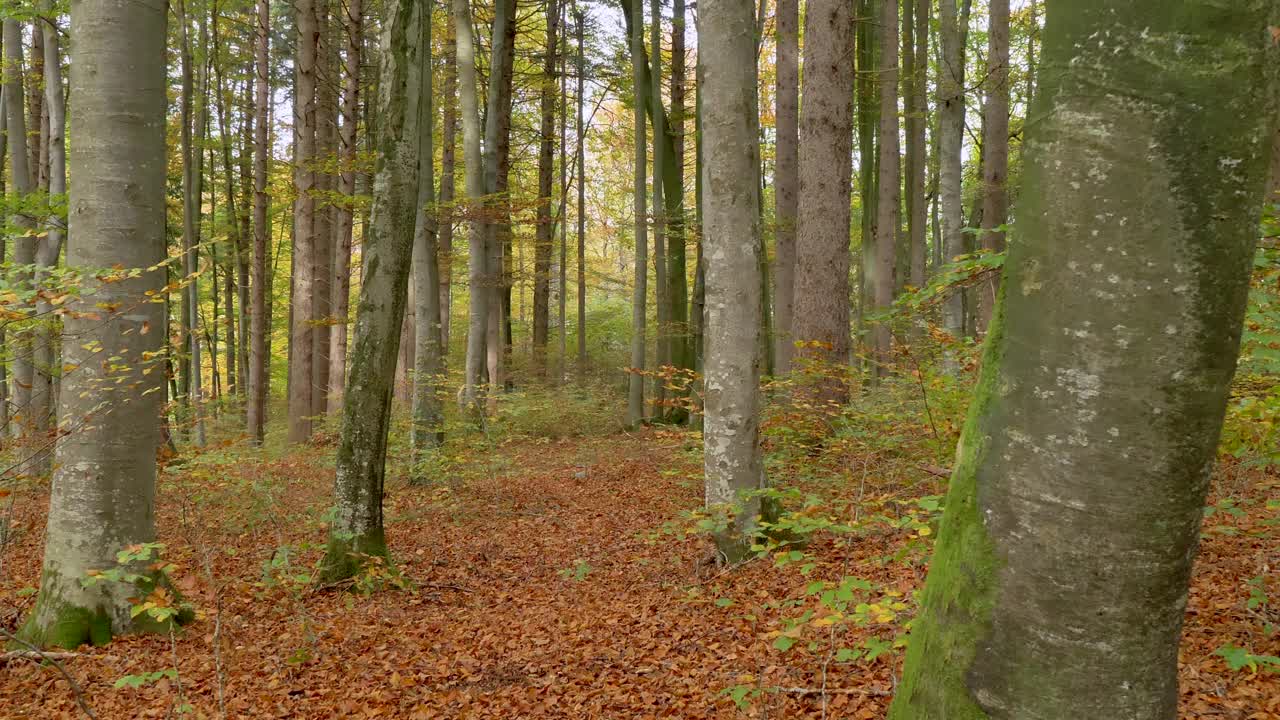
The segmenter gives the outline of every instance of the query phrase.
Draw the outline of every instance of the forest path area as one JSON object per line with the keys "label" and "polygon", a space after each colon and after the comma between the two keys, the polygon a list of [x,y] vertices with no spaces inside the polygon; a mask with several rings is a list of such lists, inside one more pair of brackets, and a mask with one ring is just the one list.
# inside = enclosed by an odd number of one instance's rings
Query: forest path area
{"label": "forest path area", "polygon": [[[362,594],[362,587],[316,589],[309,576],[319,554],[332,477],[332,447],[319,447],[274,459],[252,459],[241,447],[213,451],[164,472],[159,491],[158,524],[178,589],[201,611],[199,620],[175,637],[129,637],[61,661],[98,717],[425,718],[883,718],[900,665],[900,650],[842,663],[835,648],[892,642],[910,613],[818,627],[785,653],[774,647],[777,636],[810,606],[805,584],[855,575],[875,585],[875,596],[907,599],[924,577],[920,563],[887,561],[919,534],[882,528],[842,542],[821,536],[809,546],[810,572],[761,560],[727,573],[702,563],[710,544],[681,532],[691,523],[684,515],[701,504],[700,453],[691,434],[650,430],[634,435],[502,443],[467,465],[467,472],[439,485],[415,487],[388,477],[387,520],[390,548],[405,585]],[[1275,549],[1251,545],[1247,533],[1208,532],[1196,576],[1183,651],[1183,717],[1247,719],[1280,717],[1280,685],[1273,676],[1229,672],[1212,652],[1226,638],[1267,648],[1248,636],[1244,597],[1211,588],[1238,588]],[[14,501],[14,537],[5,552],[0,598],[6,630],[31,606],[27,588],[36,586],[47,494],[25,491]],[[15,658],[0,664],[0,718],[82,718],[70,685],[56,669]],[[858,495],[886,498],[873,466]],[[1247,512],[1216,516],[1238,530],[1256,519]],[[375,569],[362,583],[378,584],[391,576]],[[831,505],[849,511],[856,499],[846,496]],[[936,483],[922,483],[915,491],[937,490]]]}

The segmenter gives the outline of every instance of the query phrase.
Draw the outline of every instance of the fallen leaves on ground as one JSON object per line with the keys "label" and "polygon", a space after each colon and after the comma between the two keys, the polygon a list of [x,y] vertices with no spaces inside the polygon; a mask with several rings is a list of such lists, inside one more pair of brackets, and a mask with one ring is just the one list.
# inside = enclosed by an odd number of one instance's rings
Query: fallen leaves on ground
{"label": "fallen leaves on ground", "polygon": [[[411,588],[372,593],[318,591],[306,582],[324,536],[323,517],[333,478],[325,449],[305,450],[275,461],[245,457],[220,465],[171,468],[161,482],[157,522],[182,593],[200,609],[200,618],[174,638],[127,637],[62,661],[100,718],[170,717],[189,703],[188,717],[305,718],[859,718],[884,718],[901,662],[900,650],[867,662],[834,662],[831,645],[775,650],[788,598],[803,604],[804,580],[855,575],[908,598],[924,579],[921,563],[885,562],[910,534],[872,533],[847,543],[821,538],[808,548],[817,566],[810,578],[764,559],[728,572],[706,565],[706,541],[654,533],[700,502],[700,458],[687,435],[649,432],[603,438],[505,444],[489,471],[425,488],[392,483],[386,503],[389,537],[396,565]],[[1195,575],[1181,657],[1182,718],[1280,719],[1280,677],[1231,671],[1214,651],[1228,642],[1277,655],[1278,638],[1265,638],[1247,605],[1246,579],[1273,572],[1279,558],[1272,536],[1248,532],[1260,509],[1210,519]],[[37,584],[47,495],[28,491],[15,500],[14,538],[3,557],[2,620],[11,631],[32,603],[28,589]],[[16,659],[0,663],[0,717],[69,718],[79,716],[71,687],[55,669]],[[942,481],[923,470],[912,487],[881,479],[865,461],[858,486],[835,491],[846,510],[883,493],[937,493]],[[1277,485],[1230,467],[1219,473],[1215,493],[1258,498],[1275,495]],[[171,669],[176,651],[178,673],[135,689],[114,687],[121,677]],[[839,625],[839,643],[850,646],[886,630],[883,626]],[[747,699],[741,709],[728,694],[736,686]]]}

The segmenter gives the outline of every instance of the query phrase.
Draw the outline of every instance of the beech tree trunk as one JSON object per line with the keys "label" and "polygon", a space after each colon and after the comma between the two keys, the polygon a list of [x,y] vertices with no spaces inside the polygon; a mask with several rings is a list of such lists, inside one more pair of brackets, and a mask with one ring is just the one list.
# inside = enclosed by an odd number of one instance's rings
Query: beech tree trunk
{"label": "beech tree trunk", "polygon": [[[995,252],[1002,251],[1005,245],[1003,226],[1007,223],[1008,202],[1007,182],[1009,147],[1009,33],[1010,17],[1009,0],[991,0],[989,7],[988,53],[983,137],[981,246]],[[987,283],[977,289],[977,331],[986,332],[993,313],[999,286],[999,277],[993,275]]]}
{"label": "beech tree trunk", "polygon": [[339,63],[336,38],[337,29],[332,26],[329,16],[335,3],[330,0],[314,0],[318,35],[316,67],[315,160],[321,168],[314,173],[317,200],[314,208],[313,241],[313,313],[315,320],[311,331],[312,349],[312,415],[319,420],[327,413],[333,312],[333,291],[336,247],[335,232],[336,210],[332,197],[337,187],[334,174],[329,168],[336,157],[338,141],[338,81]]}
{"label": "beech tree trunk", "polygon": [[758,127],[756,108],[755,21],[752,4],[733,0],[703,0],[699,58],[703,73],[705,153],[704,241],[709,262],[706,269],[707,335],[705,395],[704,460],[706,505],[713,512],[728,512],[731,522],[715,539],[726,564],[738,563],[749,554],[760,511],[760,498],[749,499],[745,495],[766,485],[759,435],[760,328],[763,309],[758,270],[760,242]]}
{"label": "beech tree trunk", "polygon": [[[971,0],[963,0],[962,7],[957,9],[958,0],[939,0],[940,56],[937,81],[939,168],[939,217],[944,262],[949,263],[964,252],[964,214],[962,188],[963,172],[963,146],[965,122],[965,50]],[[954,291],[943,303],[943,327],[956,338],[963,337],[965,311],[963,294]],[[947,367],[952,373],[956,370],[954,358],[948,358]]]}
{"label": "beech tree trunk", "polygon": [[386,453],[394,377],[412,260],[420,162],[420,128],[424,84],[421,74],[431,69],[426,61],[429,5],[418,0],[397,0],[383,24],[380,53],[381,63],[378,90],[377,160],[371,217],[363,249],[365,267],[352,343],[351,363],[336,464],[335,511],[320,575],[328,583],[355,576],[371,557],[387,557],[382,508]]}
{"label": "beech tree trunk", "polygon": [[[800,187],[796,249],[796,283],[794,293],[794,320],[792,334],[795,341],[806,343],[800,355],[839,368],[846,362],[850,352],[849,269],[849,248],[854,66],[850,59],[854,49],[852,6],[844,0],[810,0],[806,8],[803,89],[804,102],[799,114],[799,169]],[[817,391],[820,399],[843,404],[848,398],[847,385],[834,377]]]}
{"label": "beech tree trunk", "polygon": [[545,372],[549,334],[552,245],[552,190],[554,158],[555,104],[558,37],[560,12],[556,0],[548,0],[546,15],[547,29],[540,100],[539,154],[538,159],[538,220],[535,228],[534,265],[533,320],[532,342],[535,363]]}
{"label": "beech tree trunk", "polygon": [[640,425],[644,419],[644,376],[639,374],[645,369],[646,345],[648,236],[647,213],[647,148],[645,110],[641,96],[648,94],[646,54],[644,50],[644,16],[642,0],[630,0],[630,46],[634,95],[634,171],[633,194],[634,279],[632,310],[631,358],[629,380],[627,422],[634,427]]}
{"label": "beech tree trunk", "polygon": [[476,56],[469,0],[452,0],[455,29],[460,110],[463,129],[463,142],[465,173],[465,198],[470,219],[468,276],[469,312],[462,404],[471,408],[478,418],[483,415],[483,397],[481,381],[485,358],[485,342],[490,294],[485,289],[487,273],[487,258],[485,238],[485,221],[475,215],[485,194],[484,170],[481,147],[481,129],[477,95]]}
{"label": "beech tree trunk", "polygon": [[457,93],[457,55],[453,16],[453,5],[447,7],[448,24],[445,40],[442,95],[443,109],[442,126],[441,177],[439,196],[438,234],[440,279],[440,338],[443,352],[447,359],[450,337],[452,312],[454,213],[456,190],[455,175],[458,114]]}
{"label": "beech tree trunk", "polygon": [[907,192],[907,230],[909,263],[905,277],[906,284],[916,288],[924,287],[926,265],[928,205],[926,195],[926,183],[928,166],[926,136],[927,114],[927,87],[929,19],[930,0],[905,0],[904,11],[911,19],[911,33],[903,38],[904,51],[910,50],[911,63],[908,67],[904,62],[905,75],[903,86],[906,113],[907,175],[905,181]]}
{"label": "beech tree trunk", "polygon": [[[878,62],[879,104],[877,206],[874,273],[870,280],[873,287],[873,307],[881,313],[891,308],[895,294],[895,269],[900,219],[901,182],[898,101],[899,70],[898,65],[899,16],[897,0],[887,0],[881,3]],[[892,330],[888,320],[881,320],[872,329],[875,376],[887,375],[892,361]]]}
{"label": "beech tree trunk", "polygon": [[332,311],[335,321],[330,331],[328,411],[331,417],[340,417],[345,396],[346,378],[346,360],[350,319],[350,281],[354,220],[355,172],[358,150],[357,130],[359,121],[362,46],[364,39],[364,10],[362,0],[345,0],[344,18],[346,45],[342,66],[344,75],[341,105],[340,158],[342,171],[338,179],[338,192],[343,202],[336,208],[335,246]]}
{"label": "beech tree trunk", "polygon": [[585,13],[581,10],[575,9],[574,13],[577,45],[576,129],[577,195],[577,342],[578,372],[580,376],[584,375],[587,367],[586,266],[585,236],[586,222],[585,197],[585,159],[584,146],[586,129],[584,125],[584,92],[585,74],[584,33]]}
{"label": "beech tree trunk", "polygon": [[419,176],[417,205],[412,256],[415,311],[415,334],[411,444],[415,455],[410,477],[414,482],[423,483],[429,479],[423,474],[426,453],[444,442],[443,411],[440,392],[444,367],[440,331],[440,298],[437,235],[434,177],[434,108],[432,95],[431,48],[432,14],[428,3],[424,23],[424,38],[420,61],[427,70],[420,73],[419,130],[418,146]]}
{"label": "beech tree trunk", "polygon": [[249,388],[246,419],[250,438],[259,445],[263,442],[269,362],[267,343],[269,317],[267,309],[268,247],[269,228],[268,219],[267,171],[269,156],[269,133],[270,77],[269,66],[270,0],[258,0],[255,30],[255,94],[254,163],[253,244],[251,282]]}
{"label": "beech tree trunk", "polygon": [[[45,557],[38,600],[20,635],[35,645],[73,648],[89,640],[97,644],[146,625],[146,615],[135,621],[129,598],[140,591],[133,584],[106,581],[85,583],[89,571],[117,568],[116,553],[126,546],[154,541],[155,456],[163,391],[164,304],[150,301],[165,286],[165,271],[150,270],[165,258],[166,3],[156,0],[74,0],[70,18],[76,34],[71,49],[71,135],[71,164],[77,173],[69,201],[70,243],[67,264],[74,267],[116,267],[140,273],[115,283],[88,279],[80,313],[67,315],[63,362],[71,368],[63,379],[62,416],[69,432],[59,443],[47,525]],[[96,317],[101,302],[119,306],[119,311]]]}
{"label": "beech tree trunk", "polygon": [[[40,408],[47,408],[47,398],[36,398],[36,373],[34,359],[35,333],[29,326],[13,332],[13,416],[19,437],[25,440],[30,448],[38,447],[40,442],[37,436],[42,426],[37,417]],[[28,150],[27,121],[24,110],[24,92],[21,72],[7,72],[4,85],[8,147],[12,180],[10,187],[19,202],[36,189]],[[34,233],[24,232],[32,228],[31,218],[20,212],[14,212],[9,220],[18,230],[13,239],[14,250],[13,263],[19,266],[30,266],[36,264],[37,242]],[[5,19],[3,23],[4,54],[7,68],[23,68],[22,28],[17,20]],[[34,282],[33,275],[24,271],[20,277],[24,284]],[[29,304],[26,310],[35,310]]]}
{"label": "beech tree trunk", "polygon": [[1257,0],[1213,7],[1191,0],[1078,0],[1049,5],[1034,125],[1027,139],[1015,244],[1011,244],[1000,301],[988,335],[982,375],[960,443],[940,532],[890,720],[1002,718],[1109,718],[1171,720],[1178,715],[1178,646],[1199,530],[1239,345],[1254,252],[1274,109],[1273,40],[1265,30],[1273,5]]}
{"label": "beech tree trunk", "polygon": [[774,184],[775,206],[774,322],[775,342],[775,367],[778,375],[789,373],[795,345],[792,325],[796,266],[796,239],[799,181],[799,0],[778,0],[776,12],[776,88],[775,92],[776,164]]}
{"label": "beech tree trunk", "polygon": [[294,111],[295,135],[294,160],[294,183],[297,196],[294,209],[293,278],[291,285],[291,306],[288,399],[288,440],[292,443],[307,442],[312,434],[314,371],[313,338],[316,315],[315,294],[316,257],[315,242],[315,199],[312,193],[316,186],[316,110],[318,39],[315,0],[297,0],[295,19],[297,34]]}

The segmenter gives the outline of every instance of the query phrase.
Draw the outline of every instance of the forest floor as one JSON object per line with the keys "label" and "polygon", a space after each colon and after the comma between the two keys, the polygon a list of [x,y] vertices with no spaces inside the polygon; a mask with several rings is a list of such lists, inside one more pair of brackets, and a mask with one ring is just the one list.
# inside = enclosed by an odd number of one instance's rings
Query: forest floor
{"label": "forest floor", "polygon": [[[941,491],[941,481],[927,472],[888,472],[871,456],[846,458],[842,482],[813,487],[825,499],[801,514],[886,519],[846,534],[819,533],[802,553],[758,560],[728,572],[704,563],[709,545],[688,527],[687,512],[700,505],[700,455],[695,434],[652,429],[638,434],[498,442],[448,483],[419,488],[389,477],[386,510],[390,546],[404,585],[371,592],[313,587],[309,573],[318,557],[332,477],[332,445],[268,457],[233,445],[169,467],[162,475],[156,519],[167,558],[177,563],[176,584],[201,615],[176,637],[128,637],[60,660],[79,690],[54,667],[16,658],[0,661],[0,718],[79,718],[77,691],[99,718],[171,717],[354,718],[883,718],[901,665],[900,640],[923,576],[934,520],[905,510]],[[1264,636],[1258,609],[1248,608],[1249,578],[1273,572],[1280,558],[1273,536],[1252,531],[1275,518],[1265,499],[1278,497],[1280,478],[1227,465],[1215,480],[1215,498],[1234,498],[1210,517],[1189,603],[1181,656],[1182,718],[1280,719],[1280,676],[1231,670],[1215,650],[1226,644],[1250,647],[1255,654],[1280,654],[1280,638]],[[39,570],[47,492],[18,492],[13,500],[13,537],[0,561],[0,620],[9,631],[30,608]],[[816,609],[815,581],[857,577],[861,603],[841,618]]]}

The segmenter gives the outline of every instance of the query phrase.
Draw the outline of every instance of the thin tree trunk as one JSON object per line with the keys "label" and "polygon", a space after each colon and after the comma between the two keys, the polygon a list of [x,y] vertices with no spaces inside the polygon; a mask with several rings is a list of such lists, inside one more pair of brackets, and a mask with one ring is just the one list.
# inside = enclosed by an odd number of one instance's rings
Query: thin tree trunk
{"label": "thin tree trunk", "polygon": [[860,243],[858,273],[860,291],[856,301],[856,317],[857,347],[855,371],[860,379],[866,380],[867,358],[871,345],[866,330],[866,310],[874,301],[876,273],[875,268],[878,203],[878,169],[877,128],[880,109],[877,89],[878,73],[876,63],[878,39],[874,0],[859,0],[857,8],[857,27],[855,33],[857,74],[855,85],[857,100],[857,127],[859,162],[859,189],[861,204]]}
{"label": "thin tree trunk", "polygon": [[[42,38],[45,129],[44,152],[48,161],[45,190],[52,196],[61,196],[67,192],[65,129],[66,122],[64,85],[62,80],[60,39],[56,22],[57,16],[51,0],[42,0],[41,7],[44,17],[36,21]],[[56,415],[55,379],[61,374],[57,368],[57,343],[61,337],[55,325],[47,324],[39,331],[37,351],[35,357],[35,375],[37,385],[33,393],[44,397],[43,403],[33,396],[37,439],[48,434]],[[63,220],[51,216],[45,223],[45,236],[38,241],[36,253],[36,286],[41,287],[49,271],[57,265],[65,235]],[[43,476],[51,470],[52,452],[40,451],[36,457],[35,474]],[[39,317],[49,317],[53,306],[42,297],[35,308]]]}
{"label": "thin tree trunk", "polygon": [[336,463],[335,514],[319,575],[325,582],[336,582],[357,575],[370,557],[387,558],[382,506],[392,389],[412,260],[420,161],[423,73],[431,70],[425,61],[428,5],[411,0],[401,0],[391,7],[383,28],[378,102],[377,165],[369,233],[363,245],[365,273],[361,287],[352,347],[351,365]]}
{"label": "thin tree trunk", "polygon": [[848,398],[848,387],[838,373],[850,354],[849,279],[849,248],[854,66],[848,60],[854,49],[852,7],[844,0],[810,0],[806,12],[803,102],[799,118],[799,192],[793,334],[795,341],[806,344],[799,353],[834,370],[817,391],[819,400],[844,404]]}
{"label": "thin tree trunk", "polygon": [[547,30],[540,101],[539,151],[538,162],[538,220],[535,228],[533,314],[533,351],[535,364],[545,373],[549,335],[552,244],[552,191],[554,156],[554,111],[559,23],[559,10],[556,0],[548,0],[546,15]]}
{"label": "thin tree trunk", "polygon": [[415,338],[411,445],[415,454],[410,479],[417,484],[430,480],[424,473],[426,453],[444,442],[443,410],[440,393],[443,369],[443,351],[440,339],[440,297],[436,218],[434,176],[434,106],[432,100],[431,44],[432,18],[429,10],[424,19],[424,37],[420,62],[427,70],[420,72],[419,129],[418,147],[419,169],[418,195],[412,258],[415,308]]}
{"label": "thin tree trunk", "polygon": [[[67,315],[63,362],[76,368],[64,378],[62,417],[75,418],[77,429],[61,439],[49,507],[44,566],[38,600],[20,635],[35,645],[73,648],[85,642],[104,643],[114,635],[143,628],[134,622],[130,598],[153,583],[84,582],[90,570],[117,567],[117,551],[155,539],[153,504],[159,415],[163,399],[164,305],[149,300],[165,286],[164,270],[153,270],[164,260],[165,220],[166,4],[157,0],[76,0],[70,11],[76,38],[71,50],[71,91],[75,101],[71,113],[71,163],[77,178],[71,190],[68,265],[79,267],[116,267],[139,274],[119,282],[88,282],[79,312]],[[123,309],[99,317],[103,304]],[[145,562],[129,568],[146,576]],[[105,363],[106,350],[122,359]],[[113,398],[104,403],[104,386]]]}
{"label": "thin tree trunk", "polygon": [[263,443],[269,362],[267,340],[269,320],[267,312],[268,248],[269,227],[268,218],[267,172],[269,155],[269,131],[270,77],[269,66],[270,0],[258,0],[254,49],[255,53],[255,99],[253,111],[256,116],[254,139],[254,161],[253,246],[251,276],[249,391],[246,419],[250,438],[257,444]]}
{"label": "thin tree trunk", "polygon": [[[34,391],[36,373],[34,359],[35,333],[29,326],[13,333],[13,385],[12,404],[19,437],[38,445],[39,441],[36,436],[40,429],[38,404],[43,407],[46,400],[38,399]],[[35,190],[35,186],[28,148],[27,121],[24,110],[25,99],[21,72],[7,72],[4,86],[8,145],[15,205],[20,209],[22,200]],[[9,220],[17,230],[13,240],[15,265],[26,268],[35,264],[38,243],[33,233],[27,232],[32,226],[31,218],[16,210]],[[3,23],[4,53],[7,67],[20,69],[23,65],[22,30],[18,20],[6,19]],[[35,280],[29,272],[22,270],[18,281],[25,285]]]}
{"label": "thin tree trunk", "polygon": [[443,106],[441,164],[441,181],[439,191],[438,245],[440,258],[438,264],[440,271],[440,340],[443,354],[447,360],[451,326],[454,251],[453,247],[456,187],[455,173],[458,115],[457,84],[457,50],[453,16],[453,7],[451,3],[447,7],[448,25],[445,38],[442,97]]}
{"label": "thin tree trunk", "polygon": [[647,149],[644,105],[638,98],[646,93],[647,65],[644,49],[644,22],[643,3],[639,0],[631,0],[630,45],[634,93],[637,97],[634,113],[634,181],[633,186],[634,254],[634,276],[631,347],[627,423],[634,427],[640,425],[644,418],[644,377],[646,349],[647,253],[648,249],[647,206]]}
{"label": "thin tree trunk", "polygon": [[484,170],[481,143],[481,128],[477,94],[476,57],[469,0],[451,0],[453,4],[460,109],[462,122],[465,175],[465,198],[470,221],[468,277],[469,287],[469,315],[462,400],[463,405],[472,409],[478,418],[483,416],[483,393],[481,381],[485,358],[485,341],[490,293],[485,290],[487,278],[486,226],[483,219],[476,216],[485,194]]}
{"label": "thin tree trunk", "polygon": [[911,32],[903,41],[904,50],[911,49],[911,62],[909,66],[904,62],[905,79],[903,83],[906,104],[907,172],[906,176],[908,225],[909,261],[906,283],[915,288],[923,288],[925,280],[928,204],[926,196],[926,185],[928,170],[926,135],[928,109],[927,98],[928,45],[930,0],[907,0],[903,10],[911,20]]}
{"label": "thin tree trunk", "polygon": [[492,216],[486,236],[489,277],[487,291],[491,293],[486,339],[487,364],[490,388],[486,403],[488,415],[496,414],[498,392],[505,390],[509,334],[507,323],[509,316],[509,272],[504,259],[510,255],[507,250],[511,236],[510,201],[508,191],[510,136],[514,66],[514,50],[516,0],[505,0],[495,18],[487,102],[485,137],[486,161],[485,175]]}
{"label": "thin tree trunk", "polygon": [[[878,177],[877,188],[878,192],[874,274],[874,308],[880,312],[889,311],[894,298],[896,252],[900,222],[900,202],[901,198],[898,99],[898,55],[899,17],[897,0],[882,2],[879,31],[879,88]],[[892,332],[890,322],[886,318],[873,327],[875,369],[877,376],[885,376],[889,371],[892,360]]]}
{"label": "thin tree trunk", "polygon": [[[963,170],[963,145],[965,121],[965,50],[971,0],[964,0],[962,8],[957,9],[957,0],[939,0],[940,54],[937,83],[939,126],[939,215],[944,262],[951,262],[964,252],[964,215],[962,190]],[[963,337],[965,312],[963,294],[954,291],[943,303],[943,327],[955,337]],[[957,371],[956,360],[948,354],[945,365],[949,372]]]}
{"label": "thin tree trunk", "polygon": [[235,270],[242,242],[239,236],[239,216],[236,203],[235,173],[233,169],[232,157],[229,97],[224,75],[218,6],[215,0],[213,8],[213,65],[216,77],[215,98],[218,117],[221,149],[225,178],[225,189],[227,197],[228,235],[230,250],[224,284],[226,348],[225,357],[228,393],[239,394],[236,369],[237,352],[236,335],[236,317],[233,300],[235,292]]}
{"label": "thin tree trunk", "polygon": [[574,12],[577,46],[576,124],[577,200],[576,218],[577,222],[577,360],[579,377],[585,375],[587,363],[586,273],[585,231],[586,227],[585,188],[585,158],[584,147],[586,130],[583,117],[585,75],[584,34],[585,12],[575,8]]}
{"label": "thin tree trunk", "polygon": [[330,355],[332,338],[336,247],[336,208],[332,198],[337,186],[335,175],[331,169],[338,151],[339,72],[338,29],[328,21],[332,8],[344,0],[315,0],[318,25],[316,112],[316,160],[322,169],[315,173],[315,187],[320,199],[316,202],[313,232],[314,261],[313,310],[316,320],[312,330],[313,382],[312,395],[312,414],[318,418],[327,414],[330,382]]}
{"label": "thin tree trunk", "polygon": [[341,105],[340,158],[341,173],[338,178],[338,192],[342,199],[336,210],[334,271],[332,285],[332,311],[335,321],[330,331],[328,412],[331,417],[341,417],[346,385],[346,360],[350,319],[350,285],[354,216],[354,202],[356,178],[355,167],[358,151],[357,131],[359,120],[362,45],[364,33],[364,10],[362,0],[345,0],[343,13],[346,48],[342,64],[344,75]]}
{"label": "thin tree trunk", "polygon": [[707,315],[706,397],[705,414],[705,492],[708,511],[729,514],[728,527],[716,534],[717,547],[726,565],[739,562],[749,555],[762,506],[759,497],[743,500],[746,494],[766,487],[759,433],[760,330],[763,307],[758,277],[760,237],[757,89],[754,6],[732,0],[703,0],[699,55],[705,79],[698,92],[708,95],[703,118],[706,146],[705,241],[708,255],[715,258],[706,269]]}
{"label": "thin tree trunk", "polygon": [[560,58],[560,126],[560,178],[559,227],[560,231],[559,296],[559,341],[558,370],[555,380],[557,384],[563,383],[566,377],[567,361],[567,302],[568,282],[567,269],[568,253],[567,249],[568,155],[567,129],[568,125],[567,100],[568,94],[567,75],[568,38],[565,8],[568,3],[562,3],[560,9],[561,43]]}
{"label": "thin tree trunk", "polygon": [[1082,0],[1049,7],[1036,117],[1027,140],[1015,243],[1010,245],[1003,291],[986,342],[982,374],[958,452],[941,528],[890,718],[1110,718],[1172,720],[1178,715],[1178,650],[1191,570],[1240,341],[1271,131],[1274,76],[1268,2],[1218,5],[1212,23],[1203,22],[1203,4],[1190,0]]}
{"label": "thin tree trunk", "polygon": [[789,373],[794,349],[793,312],[796,263],[796,237],[799,178],[799,0],[778,0],[776,14],[776,56],[775,123],[776,127],[775,210],[774,322],[776,371],[780,374]]}
{"label": "thin tree trunk", "polygon": [[652,220],[656,323],[655,332],[656,347],[655,368],[657,372],[653,381],[653,416],[661,419],[666,417],[666,382],[662,374],[669,361],[666,337],[668,317],[667,308],[665,225],[662,182],[664,169],[669,160],[664,152],[667,144],[659,141],[666,133],[666,117],[662,97],[662,27],[661,0],[651,0],[650,27],[651,60],[650,83],[651,102],[655,110],[653,118],[653,131],[654,135],[652,169]]}
{"label": "thin tree trunk", "polygon": [[316,173],[314,167],[316,153],[318,28],[315,3],[319,0],[298,0],[296,6],[297,49],[295,72],[296,91],[294,101],[295,146],[294,151],[294,185],[297,196],[294,212],[293,271],[291,287],[291,306],[288,403],[288,439],[292,444],[309,441],[313,431],[313,389],[315,373],[313,347],[314,322],[316,318],[315,290],[316,266],[315,203]]}
{"label": "thin tree trunk", "polygon": [[[1009,0],[991,0],[989,7],[988,56],[986,84],[987,94],[984,112],[981,246],[997,253],[1005,248],[1004,228],[1007,221],[1008,197],[1006,185],[1008,170],[1009,142],[1009,31],[1010,17]],[[977,288],[977,329],[980,334],[986,331],[993,313],[1000,280],[994,274],[984,286]]]}
{"label": "thin tree trunk", "polygon": [[[673,0],[671,42],[671,110],[668,123],[664,125],[671,140],[672,150],[666,165],[670,168],[663,181],[669,184],[664,188],[667,270],[667,291],[666,306],[667,320],[666,337],[668,361],[675,368],[688,370],[692,368],[688,302],[687,257],[687,223],[684,203],[685,181],[684,177],[686,112],[686,13],[685,0]],[[673,419],[679,419],[684,411],[677,408]]]}

